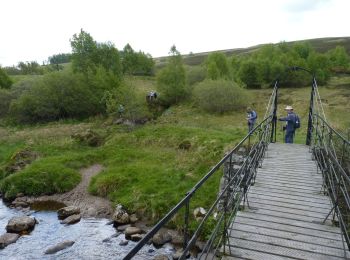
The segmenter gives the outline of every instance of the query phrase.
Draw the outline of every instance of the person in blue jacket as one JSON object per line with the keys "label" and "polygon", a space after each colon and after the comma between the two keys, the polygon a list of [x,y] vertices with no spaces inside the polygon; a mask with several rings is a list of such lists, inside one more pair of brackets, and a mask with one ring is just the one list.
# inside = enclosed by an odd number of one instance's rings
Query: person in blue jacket
{"label": "person in blue jacket", "polygon": [[295,132],[295,127],[296,115],[293,110],[293,107],[291,106],[286,106],[285,110],[287,111],[287,115],[288,116],[279,118],[280,121],[286,121],[286,125],[283,129],[287,130],[286,131],[285,138],[285,143],[293,143],[293,140]]}
{"label": "person in blue jacket", "polygon": [[257,113],[249,107],[247,109],[247,117],[248,129],[248,133],[252,131],[254,128],[255,123],[257,118]]}

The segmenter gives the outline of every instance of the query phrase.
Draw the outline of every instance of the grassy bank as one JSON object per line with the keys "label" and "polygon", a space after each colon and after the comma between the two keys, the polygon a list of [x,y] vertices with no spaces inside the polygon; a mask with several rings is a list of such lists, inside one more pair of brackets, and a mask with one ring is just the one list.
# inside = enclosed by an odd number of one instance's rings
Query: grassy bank
{"label": "grassy bank", "polygon": [[[237,111],[221,115],[204,113],[188,103],[173,107],[167,110],[157,120],[134,128],[113,124],[113,120],[97,118],[82,122],[61,122],[42,125],[25,127],[21,129],[9,128],[0,128],[0,167],[3,172],[17,152],[26,148],[39,154],[37,159],[23,170],[2,179],[0,186],[1,190],[7,198],[13,198],[18,193],[36,195],[66,191],[74,187],[80,180],[78,169],[96,163],[102,163],[106,169],[95,177],[90,184],[89,189],[91,193],[108,198],[115,203],[120,203],[126,206],[130,211],[134,211],[150,219],[157,220],[171,208],[211,169],[225,153],[243,138],[246,133],[245,111]],[[328,120],[339,129],[350,129],[350,116],[346,113],[350,108],[348,100],[350,89],[340,84],[346,84],[343,78],[333,80],[329,86],[320,88]],[[285,115],[283,109],[285,105],[292,104],[302,120],[302,127],[297,133],[296,142],[305,143],[310,88],[280,89],[278,115]],[[191,207],[201,206],[206,208],[217,195],[220,176],[216,176],[195,199]],[[71,138],[72,134],[85,132],[89,128],[99,133],[105,140],[104,145],[94,148],[78,143]],[[260,121],[263,117],[266,105],[272,89],[249,91],[251,99],[246,102],[257,110]],[[149,89],[153,83],[145,78],[134,80],[135,84],[141,89]],[[191,144],[188,150],[180,149],[180,144],[186,141]],[[278,142],[283,140],[281,123],[278,127]]]}

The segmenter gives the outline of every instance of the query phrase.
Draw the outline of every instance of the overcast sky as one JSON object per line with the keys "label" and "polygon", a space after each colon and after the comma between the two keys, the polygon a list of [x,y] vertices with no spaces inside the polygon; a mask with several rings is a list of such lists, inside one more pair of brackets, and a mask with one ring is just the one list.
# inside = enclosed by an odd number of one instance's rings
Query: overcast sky
{"label": "overcast sky", "polygon": [[190,0],[29,0],[0,0],[0,65],[4,66],[15,65],[20,61],[36,61],[40,63],[54,54],[71,52],[70,41],[74,33],[79,33],[81,28],[88,32],[98,42],[113,42],[117,48],[122,49],[128,42],[136,51],[141,50],[155,57],[167,55],[171,46],[175,44],[178,50],[184,54],[235,48],[246,47],[263,43],[276,43],[282,41],[288,41],[324,37],[350,36],[350,14],[350,0]]}

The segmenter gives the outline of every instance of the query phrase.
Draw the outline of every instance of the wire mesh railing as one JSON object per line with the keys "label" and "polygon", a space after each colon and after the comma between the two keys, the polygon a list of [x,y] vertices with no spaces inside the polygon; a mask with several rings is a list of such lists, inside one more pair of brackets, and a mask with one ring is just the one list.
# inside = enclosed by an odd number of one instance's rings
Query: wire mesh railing
{"label": "wire mesh railing", "polygon": [[326,118],[316,81],[315,79],[313,85],[314,100],[312,112],[312,126],[311,130],[312,136],[312,141],[311,146],[314,157],[323,176],[323,188],[325,193],[329,196],[333,206],[329,213],[324,220],[324,223],[331,215],[333,223],[340,226],[343,235],[344,249],[346,243],[348,251],[350,247],[350,192],[349,194],[350,186],[350,144],[349,140],[329,125]]}
{"label": "wire mesh railing", "polygon": [[[251,185],[254,185],[257,169],[261,165],[267,146],[273,138],[273,128],[274,122],[275,100],[277,93],[277,87],[275,87],[267,107],[267,112],[265,118],[250,132],[229,152],[187,193],[185,197],[162,218],[136,245],[123,259],[130,259],[137,255],[144,245],[148,244],[159,230],[175,219],[182,219],[182,224],[180,230],[183,236],[181,256],[178,259],[184,259],[191,254],[195,257],[201,259],[214,259],[232,248],[225,246],[228,239],[228,229],[234,218],[240,206],[244,206],[247,201],[247,194]],[[195,216],[191,213],[193,209],[200,207],[200,205],[196,205],[196,196],[209,196],[203,192],[206,186],[215,184],[219,178],[222,186],[217,195],[208,205],[205,214],[199,216]],[[200,239],[202,246],[198,249],[197,243]]]}

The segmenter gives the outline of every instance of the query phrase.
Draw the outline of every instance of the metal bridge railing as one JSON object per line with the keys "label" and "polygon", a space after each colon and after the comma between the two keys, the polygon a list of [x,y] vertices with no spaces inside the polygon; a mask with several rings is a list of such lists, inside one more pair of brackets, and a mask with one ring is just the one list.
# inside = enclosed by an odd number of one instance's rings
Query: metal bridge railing
{"label": "metal bridge railing", "polygon": [[332,220],[334,224],[339,224],[348,249],[350,250],[350,186],[349,170],[350,168],[350,142],[328,124],[324,117],[318,114],[313,114],[313,136],[312,149],[313,155],[323,176],[323,187],[325,194],[329,195],[331,202],[332,200],[333,207],[325,219],[324,222],[332,215]]}
{"label": "metal bridge railing", "polygon": [[[204,259],[213,259],[227,250],[226,242],[228,238],[228,229],[238,210],[243,200],[243,207],[247,199],[247,193],[251,185],[254,185],[257,169],[261,164],[267,147],[272,139],[276,121],[273,112],[277,110],[274,107],[277,90],[276,87],[273,92],[267,108],[267,112],[266,116],[261,123],[256,126],[241,142],[222,158],[220,162],[216,165],[188,192],[184,198],[163,217],[123,259],[130,259],[138,254],[142,247],[149,242],[156,233],[168,223],[176,218],[183,218],[183,224],[181,230],[183,237],[183,250],[180,259],[185,259],[195,247],[197,240],[205,241],[205,245],[197,255],[197,258]],[[226,181],[222,190],[212,202],[208,203],[209,207],[205,215],[200,219],[196,220],[191,212],[194,208],[204,206],[202,205],[196,205],[196,196],[209,196],[203,192],[205,185],[213,185],[222,175],[224,168]],[[238,165],[236,159],[239,153],[242,160]],[[242,150],[246,151],[242,155]]]}

